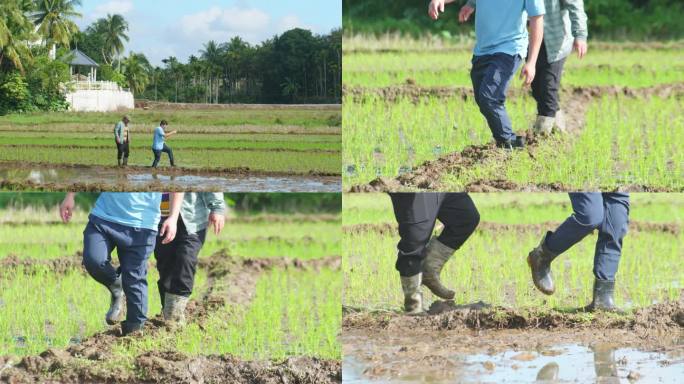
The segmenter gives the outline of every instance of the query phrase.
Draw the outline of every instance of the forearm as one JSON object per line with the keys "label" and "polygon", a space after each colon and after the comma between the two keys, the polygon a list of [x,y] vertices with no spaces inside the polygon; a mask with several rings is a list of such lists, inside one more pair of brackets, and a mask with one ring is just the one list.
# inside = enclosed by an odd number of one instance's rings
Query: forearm
{"label": "forearm", "polygon": [[539,16],[534,16],[529,19],[529,42],[527,62],[530,63],[536,63],[538,56],[541,44],[543,37],[543,16],[541,15]]}
{"label": "forearm", "polygon": [[170,193],[169,200],[169,217],[178,218],[180,211],[181,206],[183,201],[184,193]]}

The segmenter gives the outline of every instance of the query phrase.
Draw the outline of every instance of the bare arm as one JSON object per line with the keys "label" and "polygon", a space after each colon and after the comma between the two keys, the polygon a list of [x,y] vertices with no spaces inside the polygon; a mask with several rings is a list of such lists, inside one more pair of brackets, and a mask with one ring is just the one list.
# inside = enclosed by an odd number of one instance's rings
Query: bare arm
{"label": "bare arm", "polygon": [[178,132],[175,130],[171,131],[166,133],[165,131],[164,136],[165,138],[169,138]]}
{"label": "bare arm", "polygon": [[178,217],[180,213],[180,209],[183,199],[184,193],[170,193],[169,200],[169,207],[170,213],[168,217],[164,222],[160,231],[159,236],[163,237],[162,244],[167,244],[171,242],[175,237],[177,229],[177,225]]}
{"label": "bare arm", "polygon": [[444,12],[445,5],[448,4],[452,3],[457,0],[432,0],[429,5],[428,10],[428,14],[433,20],[437,20],[439,18],[439,14]]}
{"label": "bare arm", "polygon": [[529,17],[529,43],[527,60],[521,72],[520,77],[524,79],[524,85],[530,85],[535,77],[536,69],[536,64],[543,36],[543,15]]}

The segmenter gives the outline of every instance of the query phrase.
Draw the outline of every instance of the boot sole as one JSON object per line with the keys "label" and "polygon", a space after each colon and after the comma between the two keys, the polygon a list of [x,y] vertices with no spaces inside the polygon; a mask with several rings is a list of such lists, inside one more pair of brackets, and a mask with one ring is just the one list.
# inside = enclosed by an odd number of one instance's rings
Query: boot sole
{"label": "boot sole", "polygon": [[534,269],[532,265],[531,258],[531,254],[528,254],[527,261],[529,267],[530,267],[532,278],[532,280],[536,288],[541,292],[546,295],[551,295],[556,291],[554,290],[548,291],[539,286],[536,280],[535,282],[534,275]]}
{"label": "boot sole", "polygon": [[[422,284],[423,285],[429,289],[432,293],[442,299],[447,300],[453,300],[455,296],[455,292],[451,290],[444,288],[435,288],[427,284],[423,281]],[[449,293],[447,294],[442,294],[438,292],[443,289],[449,291]]]}

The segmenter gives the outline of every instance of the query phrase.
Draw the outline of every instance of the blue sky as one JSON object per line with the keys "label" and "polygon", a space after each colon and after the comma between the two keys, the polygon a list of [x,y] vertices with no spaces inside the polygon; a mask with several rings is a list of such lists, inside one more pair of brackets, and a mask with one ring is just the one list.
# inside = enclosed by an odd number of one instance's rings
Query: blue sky
{"label": "blue sky", "polygon": [[82,0],[82,7],[78,10],[84,16],[74,21],[83,29],[98,18],[110,13],[122,14],[129,21],[129,34],[130,40],[126,45],[126,55],[129,51],[144,52],[153,65],[160,65],[163,58],[174,56],[185,63],[189,56],[198,52],[207,41],[213,39],[219,42],[224,42],[235,36],[239,36],[251,43],[256,44],[275,35],[295,27],[310,29],[315,33],[322,34],[341,26],[341,0],[213,0]]}

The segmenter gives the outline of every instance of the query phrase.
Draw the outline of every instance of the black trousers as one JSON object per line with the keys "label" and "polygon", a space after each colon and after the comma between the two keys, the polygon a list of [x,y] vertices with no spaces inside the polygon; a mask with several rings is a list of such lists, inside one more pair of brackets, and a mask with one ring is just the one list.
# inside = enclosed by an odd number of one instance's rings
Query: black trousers
{"label": "black trousers", "polygon": [[117,147],[117,159],[121,161],[122,157],[127,159],[129,156],[129,142],[126,142],[122,143],[116,143]]}
{"label": "black trousers", "polygon": [[173,152],[171,148],[167,145],[164,142],[163,148],[160,150],[155,150],[153,149],[154,156],[154,160],[152,166],[153,167],[157,167],[158,164],[161,158],[161,156],[162,152],[167,153],[169,157],[170,163],[171,166],[175,166]]}
{"label": "black trousers", "polygon": [[537,104],[538,116],[555,117],[556,113],[560,108],[559,91],[562,74],[565,58],[552,63],[548,62],[544,40],[542,43],[536,65],[536,74],[531,86],[532,90],[532,94]]}
{"label": "black trousers", "polygon": [[401,276],[412,276],[421,272],[425,254],[425,249],[434,229],[436,219],[444,224],[444,229],[438,237],[439,241],[450,248],[457,249],[469,238],[479,223],[479,213],[468,193],[392,193],[391,197],[401,239],[398,244],[398,255],[396,267]]}
{"label": "black trousers", "polygon": [[206,229],[193,234],[188,233],[182,219],[179,214],[176,237],[173,241],[167,244],[161,244],[161,237],[158,237],[154,252],[160,278],[157,283],[163,306],[164,298],[164,293],[168,292],[176,295],[189,296],[192,292],[194,284],[194,280],[198,258],[198,254],[203,245],[206,235]]}

